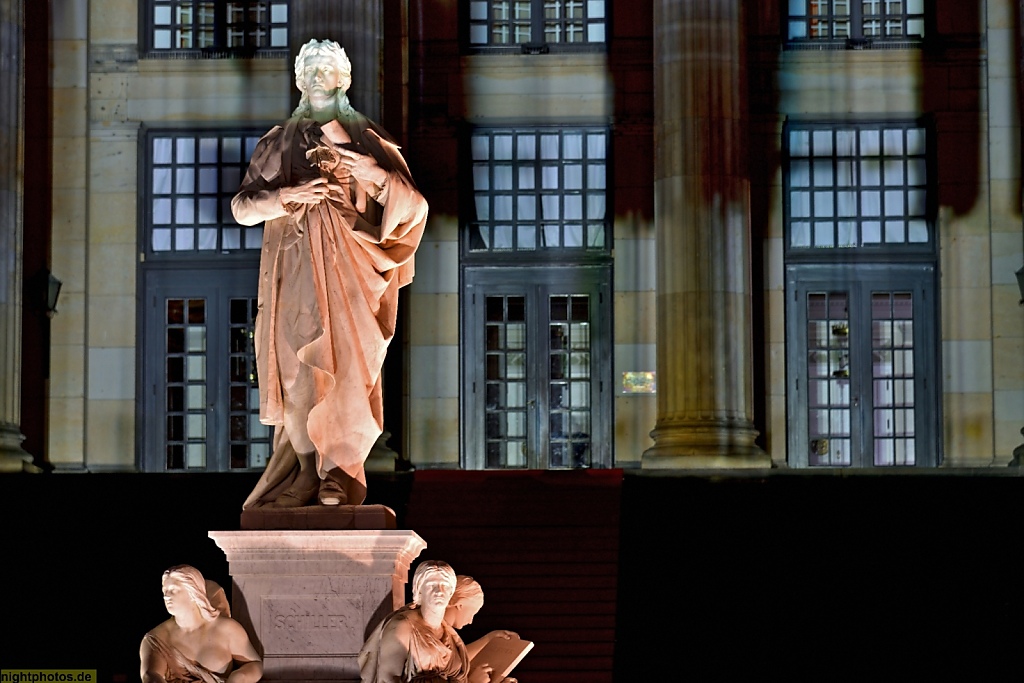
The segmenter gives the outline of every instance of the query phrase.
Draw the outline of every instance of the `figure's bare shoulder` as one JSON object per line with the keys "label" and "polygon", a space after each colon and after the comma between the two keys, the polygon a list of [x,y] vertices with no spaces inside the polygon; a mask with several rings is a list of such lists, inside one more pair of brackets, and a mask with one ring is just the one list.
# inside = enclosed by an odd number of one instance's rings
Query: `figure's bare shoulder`
{"label": "figure's bare shoulder", "polygon": [[176,626],[173,618],[170,618],[161,623],[149,631],[146,635],[155,637],[163,641],[167,642],[173,630]]}
{"label": "figure's bare shoulder", "polygon": [[213,636],[217,641],[226,644],[233,655],[250,661],[258,658],[258,654],[253,647],[246,630],[239,622],[225,615],[219,615],[213,624]]}
{"label": "figure's bare shoulder", "polygon": [[232,618],[222,614],[215,619],[211,625],[213,634],[219,641],[226,642],[234,642],[241,638],[248,640],[248,636],[243,626]]}

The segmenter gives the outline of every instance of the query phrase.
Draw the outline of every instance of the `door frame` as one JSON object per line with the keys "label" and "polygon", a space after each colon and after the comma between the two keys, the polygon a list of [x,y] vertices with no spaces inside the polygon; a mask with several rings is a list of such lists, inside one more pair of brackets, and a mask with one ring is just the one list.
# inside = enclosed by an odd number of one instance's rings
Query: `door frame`
{"label": "door frame", "polygon": [[[242,471],[230,467],[229,427],[230,413],[228,386],[229,353],[229,299],[235,297],[256,298],[258,286],[258,267],[252,263],[218,268],[185,268],[162,267],[144,269],[140,274],[141,312],[139,319],[137,354],[137,449],[139,470],[149,472],[166,472],[166,385],[165,365],[167,357],[163,300],[170,298],[206,298],[206,318],[208,327],[206,343],[207,409],[206,467],[191,471]],[[221,354],[213,353],[222,334]]]}
{"label": "door frame", "polygon": [[[575,266],[466,267],[463,272],[463,299],[460,336],[461,354],[460,408],[462,429],[461,466],[466,469],[486,469],[485,396],[485,297],[489,295],[515,295],[534,296],[539,304],[547,294],[587,294],[591,295],[590,318],[591,415],[590,468],[607,468],[613,466],[612,354],[613,350],[611,269],[606,265],[573,265]],[[527,469],[546,469],[549,420],[548,363],[543,360],[550,352],[546,330],[547,313],[538,305],[527,309],[527,392],[533,391],[537,407],[527,419],[528,450],[532,441],[535,452],[528,454]],[[541,350],[542,359],[529,359],[530,325],[540,336],[532,348]]]}
{"label": "door frame", "polygon": [[[809,468],[808,399],[806,388],[807,325],[805,301],[809,291],[850,291],[850,330],[861,320],[861,329],[871,329],[871,290],[907,290],[915,293],[913,320],[915,451],[915,467],[936,467],[942,462],[941,373],[941,354],[937,274],[933,263],[932,264],[791,264],[786,266],[786,290],[787,462],[792,467]],[[871,342],[850,346],[850,366],[866,368],[866,374],[851,375],[851,400],[859,400],[859,410],[851,411],[851,468],[884,469],[899,467],[874,466],[871,445],[873,408]],[[861,451],[857,452],[856,438],[860,440]]]}

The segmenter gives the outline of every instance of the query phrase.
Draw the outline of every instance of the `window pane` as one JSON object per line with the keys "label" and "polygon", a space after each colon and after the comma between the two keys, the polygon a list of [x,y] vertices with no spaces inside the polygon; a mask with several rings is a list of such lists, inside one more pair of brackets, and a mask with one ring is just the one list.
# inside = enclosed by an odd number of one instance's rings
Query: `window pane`
{"label": "window pane", "polygon": [[509,135],[495,135],[493,141],[493,149],[494,147],[493,158],[496,160],[510,160],[512,157],[512,137]]}
{"label": "window pane", "polygon": [[522,220],[535,220],[536,216],[536,200],[534,196],[527,195],[522,197],[522,195],[518,197],[517,208],[517,219]]}
{"label": "window pane", "polygon": [[171,170],[167,168],[154,168],[153,173],[153,194],[169,194],[171,191]]}
{"label": "window pane", "polygon": [[512,181],[512,166],[498,166],[494,168],[493,189],[498,190],[511,190],[513,186]]}
{"label": "window pane", "polygon": [[567,189],[577,190],[583,188],[583,179],[582,166],[576,164],[568,165],[563,168],[563,173],[564,187]]}
{"label": "window pane", "polygon": [[152,221],[155,224],[167,224],[171,222],[171,200],[158,198],[153,200]]}
{"label": "window pane", "polygon": [[805,160],[795,160],[790,165],[790,186],[804,188],[810,186],[810,162]]}

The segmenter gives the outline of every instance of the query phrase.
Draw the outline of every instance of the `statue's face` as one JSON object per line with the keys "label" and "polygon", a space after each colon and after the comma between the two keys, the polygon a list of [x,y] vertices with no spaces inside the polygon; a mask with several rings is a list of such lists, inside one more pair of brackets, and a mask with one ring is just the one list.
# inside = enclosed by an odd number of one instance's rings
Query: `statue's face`
{"label": "statue's face", "polygon": [[454,628],[459,629],[467,625],[472,624],[474,618],[483,605],[482,601],[473,599],[466,599],[455,605],[449,605],[445,614],[445,621]]}
{"label": "statue's face", "polygon": [[191,597],[185,587],[179,579],[173,575],[168,575],[163,578],[162,585],[162,590],[165,606],[168,612],[172,615],[182,614],[193,607]]}
{"label": "statue's face", "polygon": [[420,593],[418,601],[421,605],[427,605],[435,609],[439,609],[443,611],[448,604],[453,594],[453,590],[449,584],[440,576],[432,576],[425,579],[420,588]]}
{"label": "statue's face", "polygon": [[304,61],[302,77],[301,78],[305,93],[314,107],[323,106],[332,101],[336,95],[342,82],[342,75],[338,70],[335,61],[327,55],[312,55]]}

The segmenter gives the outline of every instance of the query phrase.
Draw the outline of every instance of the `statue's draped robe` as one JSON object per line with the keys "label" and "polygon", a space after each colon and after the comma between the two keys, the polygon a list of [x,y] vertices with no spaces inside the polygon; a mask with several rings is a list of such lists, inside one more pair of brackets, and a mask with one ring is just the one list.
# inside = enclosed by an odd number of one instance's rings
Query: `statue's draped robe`
{"label": "statue's draped robe", "polygon": [[225,677],[210,670],[184,656],[181,652],[151,633],[147,633],[144,637],[149,646],[164,659],[167,664],[168,668],[164,676],[168,683],[224,683]]}
{"label": "statue's draped robe", "polygon": [[[418,614],[413,607],[405,606],[387,616],[373,631],[358,655],[362,683],[442,683],[447,682],[466,683],[469,671],[469,656],[462,639],[451,626],[442,621],[443,634],[440,640],[413,614]],[[400,682],[383,676],[379,670],[379,657],[381,640],[389,636],[399,622],[408,620],[413,624],[411,641]]]}
{"label": "statue's draped robe", "polygon": [[294,395],[312,392],[315,401],[306,426],[316,451],[320,476],[337,467],[349,475],[348,504],[359,504],[365,497],[364,461],[384,429],[380,371],[395,329],[399,288],[412,281],[415,256],[427,219],[427,204],[415,186],[400,151],[374,123],[352,110],[338,120],[352,141],[351,148],[372,155],[389,176],[383,186],[365,194],[352,179],[339,176],[332,180],[346,185],[346,191],[317,204],[283,206],[278,190],[321,175],[321,171],[305,157],[308,149],[332,145],[322,138],[321,126],[308,118],[292,118],[268,132],[258,143],[232,209],[237,222],[250,226],[265,220],[255,337],[259,385],[261,422],[275,426],[273,454],[260,481],[242,506],[248,509],[274,500],[294,479],[299,462],[286,434],[284,392]]}

